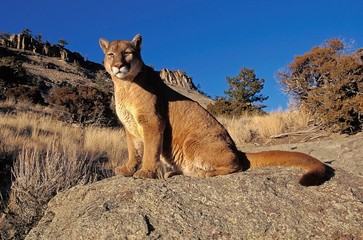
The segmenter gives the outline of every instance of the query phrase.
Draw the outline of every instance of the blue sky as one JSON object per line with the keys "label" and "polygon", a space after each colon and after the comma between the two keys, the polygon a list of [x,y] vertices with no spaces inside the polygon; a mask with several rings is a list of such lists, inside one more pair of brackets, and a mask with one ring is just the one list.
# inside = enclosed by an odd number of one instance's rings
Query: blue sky
{"label": "blue sky", "polygon": [[265,103],[269,112],[280,107],[285,108],[289,97],[284,95],[274,76],[278,70],[294,60],[294,56],[303,54],[315,46],[320,45],[327,39],[335,37],[341,38],[348,42],[355,39],[355,48],[363,47],[363,0],[320,0],[307,0],[303,1],[291,0],[274,1],[248,0],[215,1],[211,0],[138,0],[128,1],[118,0],[97,1],[65,0],[61,1],[39,0],[24,0],[10,1],[0,0],[1,15],[0,32],[17,33],[28,27],[35,34],[42,34],[43,39],[55,43],[60,39],[68,40],[70,50],[79,52],[93,62],[101,62],[103,57],[97,41],[101,37],[111,40],[122,39],[132,39],[135,34],[140,33],[143,37],[143,58],[145,63],[159,69],[164,68],[185,70],[192,77],[195,84],[200,84],[202,90],[211,96],[222,96],[227,88],[226,76],[233,77],[237,75],[242,67],[254,69],[257,77],[265,79],[265,87],[262,93],[270,97]]}

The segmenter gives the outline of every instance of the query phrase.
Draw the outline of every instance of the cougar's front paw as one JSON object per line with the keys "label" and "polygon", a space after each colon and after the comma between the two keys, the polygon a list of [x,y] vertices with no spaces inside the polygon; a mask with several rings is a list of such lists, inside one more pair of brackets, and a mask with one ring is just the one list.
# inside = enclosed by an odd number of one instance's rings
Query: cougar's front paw
{"label": "cougar's front paw", "polygon": [[123,165],[121,166],[117,166],[115,169],[116,176],[117,175],[121,175],[126,177],[130,177],[134,175],[135,171],[133,168],[133,170],[129,170],[126,166],[127,165]]}
{"label": "cougar's front paw", "polygon": [[147,170],[141,169],[137,171],[133,176],[135,178],[143,179],[146,178],[157,178],[157,177],[156,173],[155,173]]}

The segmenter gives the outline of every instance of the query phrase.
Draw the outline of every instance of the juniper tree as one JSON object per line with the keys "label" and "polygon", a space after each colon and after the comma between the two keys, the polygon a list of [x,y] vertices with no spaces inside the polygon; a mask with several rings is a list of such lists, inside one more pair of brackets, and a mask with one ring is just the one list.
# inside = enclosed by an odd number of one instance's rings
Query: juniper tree
{"label": "juniper tree", "polygon": [[59,39],[58,42],[60,46],[65,47],[63,46],[68,45],[68,41],[64,39]]}
{"label": "juniper tree", "polygon": [[253,69],[241,68],[240,73],[235,77],[226,77],[227,82],[229,86],[228,90],[225,91],[226,97],[217,97],[213,105],[208,106],[208,110],[213,114],[218,115],[240,115],[245,112],[263,112],[262,109],[266,106],[261,103],[269,98],[260,94],[260,93],[264,86],[264,79],[257,78],[255,73]]}

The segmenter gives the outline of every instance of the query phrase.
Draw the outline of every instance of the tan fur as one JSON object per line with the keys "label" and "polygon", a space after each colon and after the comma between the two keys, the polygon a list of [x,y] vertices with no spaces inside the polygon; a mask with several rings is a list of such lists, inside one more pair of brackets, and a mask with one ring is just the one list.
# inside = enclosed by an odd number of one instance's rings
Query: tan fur
{"label": "tan fur", "polygon": [[158,164],[161,160],[174,169],[174,173],[191,176],[208,177],[227,174],[247,169],[251,167],[274,166],[296,166],[307,170],[299,182],[304,185],[314,185],[322,183],[326,174],[325,165],[313,157],[301,153],[277,151],[272,151],[257,153],[243,153],[238,150],[229,134],[223,126],[199,104],[169,88],[160,78],[158,73],[143,63],[141,56],[141,35],[136,35],[132,41],[114,41],[110,43],[104,39],[100,39],[100,45],[105,55],[104,66],[113,79],[117,114],[126,131],[129,159],[125,165],[116,167],[115,172],[125,176],[132,176],[136,178],[155,178]]}

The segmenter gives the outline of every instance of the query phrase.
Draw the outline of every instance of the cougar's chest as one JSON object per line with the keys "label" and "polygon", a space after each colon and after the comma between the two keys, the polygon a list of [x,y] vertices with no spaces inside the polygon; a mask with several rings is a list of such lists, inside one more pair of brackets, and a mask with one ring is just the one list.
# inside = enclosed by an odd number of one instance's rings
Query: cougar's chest
{"label": "cougar's chest", "polygon": [[143,130],[136,120],[137,118],[137,111],[136,107],[130,104],[125,103],[116,101],[116,111],[119,118],[125,129],[134,136],[138,138],[143,139]]}

